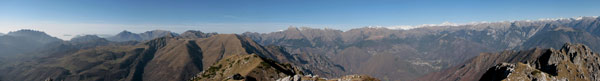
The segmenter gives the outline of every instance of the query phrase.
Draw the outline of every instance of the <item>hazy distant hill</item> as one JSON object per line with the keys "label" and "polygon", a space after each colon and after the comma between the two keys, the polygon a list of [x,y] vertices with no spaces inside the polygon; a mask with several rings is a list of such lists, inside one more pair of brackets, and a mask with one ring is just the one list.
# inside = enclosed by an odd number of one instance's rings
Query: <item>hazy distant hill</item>
{"label": "hazy distant hill", "polygon": [[127,31],[123,31],[112,37],[108,37],[107,39],[113,41],[119,41],[117,42],[124,41],[135,41],[150,40],[161,37],[165,37],[166,36],[170,37],[179,36],[177,35],[179,34],[164,30],[151,30],[153,31],[149,31],[142,33],[137,34]]}
{"label": "hazy distant hill", "polygon": [[37,50],[43,48],[47,44],[55,42],[61,42],[63,41],[59,39],[48,35],[43,32],[34,30],[29,30],[23,29],[25,30],[20,30],[12,32],[9,32],[8,34],[0,36],[0,57],[10,57]]}

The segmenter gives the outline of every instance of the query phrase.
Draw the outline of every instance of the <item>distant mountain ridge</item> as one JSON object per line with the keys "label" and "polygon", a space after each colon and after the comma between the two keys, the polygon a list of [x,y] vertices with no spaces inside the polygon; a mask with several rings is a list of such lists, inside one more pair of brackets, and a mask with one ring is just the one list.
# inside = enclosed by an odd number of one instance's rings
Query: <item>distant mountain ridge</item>
{"label": "distant mountain ridge", "polygon": [[241,34],[253,39],[263,45],[276,45],[283,46],[292,53],[310,53],[319,55],[330,59],[339,64],[351,73],[365,73],[386,80],[411,80],[417,77],[462,63],[468,59],[476,56],[482,52],[498,52],[506,50],[522,50],[536,47],[553,48],[560,48],[563,43],[581,43],[587,45],[595,50],[600,50],[600,45],[593,41],[598,41],[599,35],[597,30],[600,25],[600,18],[596,17],[582,17],[580,18],[552,19],[550,20],[499,22],[443,26],[429,26],[405,30],[394,30],[386,28],[376,27],[369,27],[353,29],[346,31],[327,29],[318,29],[302,27],[300,28],[291,27],[285,30],[279,32],[265,33],[256,33],[248,32]]}
{"label": "distant mountain ridge", "polygon": [[[397,30],[385,28],[369,27],[353,29],[346,31],[331,29],[318,29],[303,27],[291,27],[284,31],[268,33],[258,33],[248,32],[241,34],[252,39],[262,45],[271,45],[282,46],[292,54],[312,55],[308,58],[323,58],[332,60],[334,65],[339,64],[339,67],[352,73],[368,73],[378,78],[394,80],[400,79],[407,80],[446,68],[462,62],[469,58],[476,56],[482,52],[497,52],[507,50],[520,50],[538,47],[545,47],[558,48],[564,43],[580,43],[588,45],[593,48],[598,49],[600,45],[592,41],[598,41],[598,27],[600,24],[598,17],[583,17],[579,18],[573,18],[553,19],[534,21],[520,21],[484,23],[457,25],[439,25],[425,26],[408,30]],[[205,33],[198,34],[188,34],[185,36],[194,37],[206,37]],[[396,64],[383,64],[381,63],[393,62]],[[359,65],[370,64],[369,67]],[[339,71],[342,75],[347,72]],[[391,77],[391,75],[395,75],[400,77]],[[396,73],[389,70],[397,70]]]}
{"label": "distant mountain ridge", "polygon": [[115,41],[137,41],[150,40],[161,37],[166,37],[164,36],[171,37],[178,36],[178,34],[176,33],[164,30],[151,30],[153,31],[149,31],[142,33],[137,34],[127,31],[123,31],[112,37],[107,38],[108,40]]}
{"label": "distant mountain ridge", "polygon": [[0,57],[8,57],[17,55],[21,55],[24,53],[31,52],[42,48],[47,44],[49,44],[55,42],[61,42],[63,41],[55,37],[50,36],[43,32],[34,30],[24,29],[25,30],[20,30],[12,32],[10,32],[5,35],[1,35],[0,38],[0,51],[3,51],[0,53]]}

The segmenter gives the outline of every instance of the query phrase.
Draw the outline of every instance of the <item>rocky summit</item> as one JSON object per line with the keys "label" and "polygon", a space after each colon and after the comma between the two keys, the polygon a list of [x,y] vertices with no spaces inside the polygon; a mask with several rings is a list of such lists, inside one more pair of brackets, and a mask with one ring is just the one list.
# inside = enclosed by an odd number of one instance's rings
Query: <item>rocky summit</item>
{"label": "rocky summit", "polygon": [[[536,81],[555,81],[559,80],[566,81],[596,81],[600,80],[600,59],[597,53],[591,52],[588,47],[580,44],[573,45],[569,44],[565,44],[563,48],[559,50],[550,49],[534,60],[529,63],[524,63],[520,62],[516,63],[506,64],[505,63],[497,65],[489,69],[482,77],[479,81],[498,81],[502,80],[511,81],[521,81],[525,80]],[[508,64],[511,67],[507,67]],[[502,67],[504,68],[497,68]]]}
{"label": "rocky summit", "polygon": [[493,54],[482,54],[459,66],[456,66],[441,72],[433,73],[419,79],[417,80],[439,80],[446,81],[450,80],[467,81],[479,80],[482,81],[555,81],[559,80],[566,81],[598,81],[600,73],[600,59],[597,53],[592,52],[589,47],[581,44],[573,44],[567,43],[560,49],[541,49],[537,48],[535,49],[516,52],[514,51],[509,51]]}

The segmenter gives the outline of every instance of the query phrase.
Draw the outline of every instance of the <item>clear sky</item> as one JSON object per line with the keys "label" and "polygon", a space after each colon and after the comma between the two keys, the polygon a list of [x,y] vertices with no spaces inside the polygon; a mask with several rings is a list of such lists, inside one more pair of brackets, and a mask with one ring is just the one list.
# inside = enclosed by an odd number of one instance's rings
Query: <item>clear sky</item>
{"label": "clear sky", "polygon": [[186,30],[199,30],[207,32],[232,33],[239,33],[247,31],[258,32],[271,32],[281,30],[291,26],[306,26],[320,29],[325,27],[344,30],[367,26],[387,26],[433,24],[438,24],[443,22],[464,23],[483,21],[492,21],[519,20],[547,18],[567,18],[581,16],[600,16],[600,0],[581,1],[577,0],[475,0],[471,1],[463,0],[347,0],[162,0],[156,1],[150,0],[34,0],[0,0],[0,34],[21,29],[31,29],[43,31],[59,38],[68,39],[74,35],[85,34],[115,34],[123,30],[129,30],[137,33],[149,30],[159,29],[168,30],[180,33]]}

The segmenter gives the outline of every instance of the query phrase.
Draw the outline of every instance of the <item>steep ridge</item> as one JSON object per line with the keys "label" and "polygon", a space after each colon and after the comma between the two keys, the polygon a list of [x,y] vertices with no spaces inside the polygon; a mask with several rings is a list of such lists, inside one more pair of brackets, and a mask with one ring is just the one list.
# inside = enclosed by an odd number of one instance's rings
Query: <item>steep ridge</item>
{"label": "steep ridge", "polygon": [[543,79],[548,80],[586,80],[595,81],[599,73],[598,70],[598,54],[591,52],[591,49],[586,46],[579,44],[575,44],[575,45],[567,43],[559,50],[551,49],[541,49],[537,48],[518,52],[514,51],[507,51],[499,53],[490,54],[488,53],[484,53],[468,61],[461,65],[452,67],[439,72],[432,73],[418,79],[420,81],[446,81],[450,80],[461,81],[466,81],[481,80],[485,81],[496,80],[501,80],[506,78],[512,80],[531,80],[535,79],[539,80]]}

